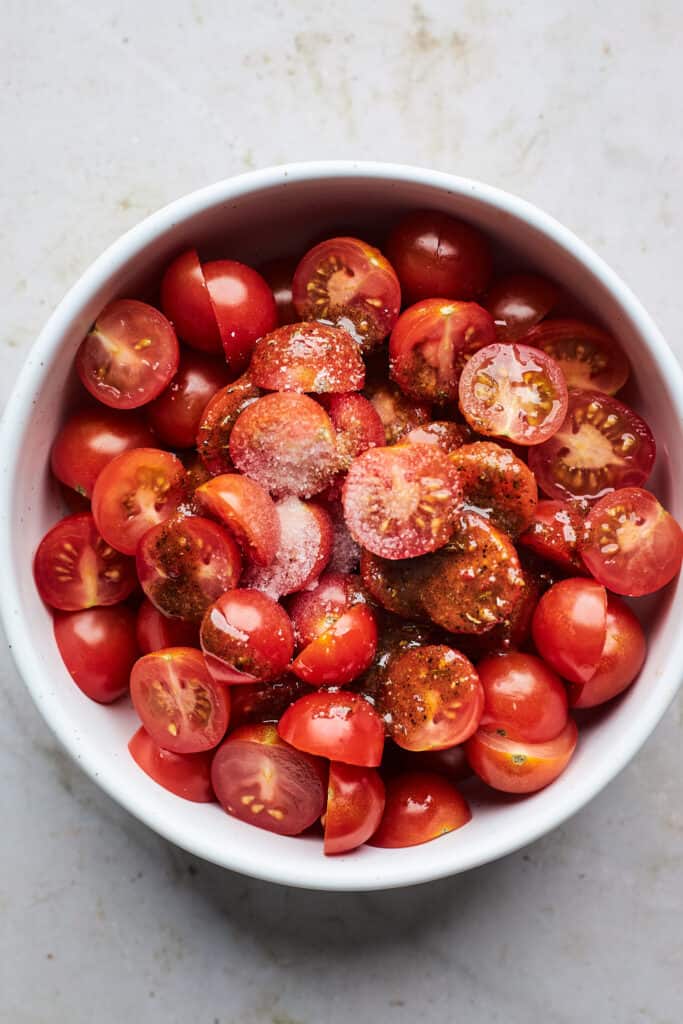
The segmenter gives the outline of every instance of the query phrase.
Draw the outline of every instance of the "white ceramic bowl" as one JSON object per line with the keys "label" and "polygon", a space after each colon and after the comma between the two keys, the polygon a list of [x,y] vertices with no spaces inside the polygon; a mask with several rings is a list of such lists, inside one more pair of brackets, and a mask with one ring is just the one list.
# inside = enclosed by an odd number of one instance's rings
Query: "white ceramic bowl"
{"label": "white ceramic bowl", "polygon": [[137,723],[130,706],[102,707],[85,698],[67,675],[54,642],[50,615],[37,596],[32,577],[32,557],[40,538],[62,513],[48,473],[50,444],[68,409],[73,354],[96,314],[111,298],[138,293],[180,249],[189,245],[252,262],[294,251],[324,231],[358,223],[381,231],[398,213],[415,208],[434,208],[458,215],[480,226],[521,264],[537,268],[565,283],[620,339],[638,375],[632,399],[653,428],[659,447],[653,486],[679,520],[683,520],[683,380],[680,367],[644,308],[611,269],[571,232],[529,203],[489,186],[429,170],[374,163],[329,162],[282,166],[233,178],[188,195],[154,214],[113,244],[84,274],[53,313],[31,351],[5,411],[0,442],[0,604],[9,641],[20,672],[45,719],[71,755],[107,793],[158,833],[198,856],[243,873],[286,884],[332,890],[366,890],[408,885],[467,870],[517,849],[557,826],[599,792],[629,761],[656,725],[677,690],[683,670],[683,585],[673,583],[648,609],[650,650],[639,682],[605,714],[583,731],[577,752],[567,771],[549,789],[522,800],[493,800],[473,792],[474,819],[467,827],[424,846],[402,850],[362,849],[344,857],[324,858],[319,840],[282,838],[231,819],[215,805],[199,805],[180,800],[151,782],[133,763],[125,747]]}

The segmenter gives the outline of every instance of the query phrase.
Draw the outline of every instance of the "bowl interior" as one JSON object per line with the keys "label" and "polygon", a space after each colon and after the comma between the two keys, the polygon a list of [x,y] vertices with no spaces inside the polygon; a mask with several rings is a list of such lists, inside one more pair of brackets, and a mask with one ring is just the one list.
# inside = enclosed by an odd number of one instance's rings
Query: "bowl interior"
{"label": "bowl interior", "polygon": [[529,205],[497,191],[449,176],[403,168],[302,165],[244,176],[193,194],[148,219],[108,250],[81,279],[51,319],[31,355],[6,412],[2,449],[2,499],[0,528],[5,579],[2,597],[7,628],[20,668],[42,712],[64,744],[96,781],[133,813],[174,842],[211,861],[270,880],[311,887],[362,889],[408,884],[464,870],[516,849],[560,822],[593,795],[620,769],[655,725],[679,684],[681,589],[673,584],[655,600],[638,605],[649,624],[649,655],[639,682],[605,714],[591,720],[583,729],[577,753],[564,775],[547,790],[522,800],[495,799],[472,786],[473,821],[464,829],[423,847],[389,852],[366,847],[346,857],[324,859],[318,838],[290,839],[274,836],[231,819],[216,806],[193,804],[177,799],[148,780],[130,760],[126,745],[137,724],[130,706],[101,707],[84,698],[64,669],[52,636],[51,621],[34,588],[31,570],[32,555],[42,535],[63,512],[48,473],[50,444],[73,399],[72,358],[80,341],[100,308],[115,296],[149,295],[169,259],[187,245],[197,245],[204,256],[221,255],[255,263],[271,257],[297,253],[326,233],[355,232],[379,243],[399,212],[423,206],[459,215],[482,227],[498,244],[502,261],[537,269],[560,280],[620,339],[637,373],[628,397],[651,425],[658,442],[657,466],[651,485],[680,520],[683,515],[683,447],[679,368],[646,314],[623,284],[575,237]]}

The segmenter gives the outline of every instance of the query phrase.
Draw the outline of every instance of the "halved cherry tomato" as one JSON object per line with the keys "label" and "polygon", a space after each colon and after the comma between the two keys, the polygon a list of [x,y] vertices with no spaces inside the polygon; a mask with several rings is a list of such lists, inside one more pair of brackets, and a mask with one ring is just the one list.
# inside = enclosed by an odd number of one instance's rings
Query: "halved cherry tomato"
{"label": "halved cherry tomato", "polygon": [[288,609],[294,631],[296,645],[300,649],[330,630],[342,615],[357,603],[365,603],[366,598],[359,578],[350,574],[327,571],[318,580],[304,591],[295,594],[288,604]]}
{"label": "halved cherry tomato", "polygon": [[518,539],[519,543],[568,571],[574,573],[583,571],[583,566],[578,549],[578,542],[583,530],[583,519],[577,510],[565,502],[553,500],[540,500],[537,505],[530,523]]}
{"label": "halved cherry tomato", "polygon": [[136,614],[124,604],[111,607],[94,608],[65,613],[57,612],[54,618],[54,634],[61,656],[68,671],[81,690],[94,701],[107,704],[117,699],[127,692],[131,670],[139,654],[136,636]]}
{"label": "halved cherry tomato", "polygon": [[545,443],[529,450],[529,464],[537,479],[539,486],[547,496],[570,501],[578,500],[593,501],[620,487],[643,485],[649,475],[654,462],[656,449],[654,437],[645,421],[632,410],[615,399],[602,393],[570,389],[567,415],[560,429]]}
{"label": "halved cherry tomato", "polygon": [[311,323],[300,323],[281,327],[262,337],[255,345],[249,371],[251,377],[257,386],[270,391],[286,391],[327,394],[353,392],[363,387],[365,376],[365,367],[357,344],[347,331],[327,324]]}
{"label": "halved cherry tomato", "polygon": [[534,614],[532,632],[535,645],[542,658],[564,678],[577,683],[587,682],[595,672],[605,643],[607,598],[605,588],[596,581],[583,578],[570,578],[554,584],[541,598]]}
{"label": "halved cherry tomato", "polygon": [[431,403],[411,401],[391,380],[378,385],[374,383],[366,388],[366,394],[379,416],[384,428],[387,445],[392,445],[403,439],[413,429],[430,421],[432,413]]}
{"label": "halved cherry tomato", "polygon": [[326,406],[327,410],[336,432],[337,449],[341,468],[348,469],[353,459],[371,447],[385,446],[384,427],[378,413],[368,399],[359,394],[340,394],[330,396]]}
{"label": "halved cherry tomato", "polygon": [[185,350],[181,355],[177,372],[163,393],[149,405],[148,414],[149,420],[162,444],[179,449],[195,446],[197,433],[205,408],[212,397],[229,382],[230,374],[223,360],[203,353]]}
{"label": "halved cherry tomato", "polygon": [[209,472],[213,475],[229,472],[234,469],[229,450],[230,436],[234,425],[241,412],[250,404],[262,395],[261,390],[254,385],[249,375],[246,374],[217,392],[204,409],[197,433],[197,449],[200,457]]}
{"label": "halved cherry tomato", "polygon": [[[408,651],[438,642],[443,637],[432,624],[423,624],[413,621],[406,622],[396,619],[386,617],[378,637],[377,650],[373,664],[363,677],[352,688],[367,697],[374,706],[378,704],[386,676],[387,667],[393,659]],[[391,757],[394,746],[391,742],[385,752]]]}
{"label": "halved cherry tomato", "polygon": [[398,316],[401,303],[400,285],[392,266],[378,250],[357,238],[341,237],[323,241],[307,252],[297,267],[293,280],[293,302],[302,319],[329,321],[352,330],[364,350],[372,348],[383,340],[391,330]]}
{"label": "halved cherry tomato", "polygon": [[58,434],[51,451],[51,468],[57,479],[80,494],[90,497],[99,473],[113,458],[125,451],[154,444],[154,435],[150,427],[138,412],[120,412],[99,406],[95,408],[86,408],[72,414]]}
{"label": "halved cherry tomato", "polygon": [[621,389],[628,378],[630,370],[628,360],[614,338],[605,331],[595,325],[574,319],[552,319],[534,327],[524,338],[525,344],[538,347],[550,356],[559,364],[569,387],[602,392],[611,396]]}
{"label": "halved cherry tomato", "polygon": [[523,585],[520,589],[520,595],[507,618],[486,632],[465,634],[459,636],[457,641],[459,649],[477,664],[480,659],[490,655],[504,653],[524,647],[530,639],[532,618],[543,590],[541,582],[536,574],[530,571],[522,564],[522,575]]}
{"label": "halved cherry tomato", "polygon": [[231,734],[216,753],[212,767],[212,784],[217,797],[226,812],[242,821],[281,835],[296,835],[308,828],[321,816],[325,801],[324,767],[319,761],[281,741],[273,724],[244,726]]}
{"label": "halved cherry tomato", "polygon": [[42,599],[52,607],[65,611],[74,611],[100,605],[113,605],[123,600],[133,592],[137,582],[132,559],[125,557],[112,547],[98,532],[93,516],[87,512],[65,517],[45,535],[37,550],[34,561],[34,573],[36,585]]}
{"label": "halved cherry tomato", "polygon": [[223,737],[228,726],[230,707],[229,689],[214,681],[208,670],[201,652],[192,648],[166,648],[141,657],[134,666],[130,678],[131,700],[146,730],[158,745],[179,754],[196,753],[214,748]]}
{"label": "halved cherry tomato", "polygon": [[391,376],[406,394],[418,400],[441,403],[448,401],[457,401],[459,380],[467,360],[477,351],[495,341],[495,327],[490,314],[475,302],[458,302],[444,298],[432,298],[420,302],[406,310],[400,317],[391,335],[389,346]]}
{"label": "halved cherry tomato", "polygon": [[267,567],[252,564],[246,571],[241,585],[253,587],[277,598],[305,589],[315,581],[329,562],[332,549],[333,532],[330,517],[323,508],[311,502],[304,502],[294,497],[286,497],[275,503],[280,527],[280,542],[274,559]]}
{"label": "halved cherry tomato", "polygon": [[463,742],[477,730],[484,706],[484,694],[477,672],[467,658],[458,651],[446,645],[439,644],[411,648],[390,658],[385,670],[383,683],[378,694],[378,709],[385,719],[389,736],[401,747],[412,751],[444,749]]}
{"label": "halved cherry tomato", "polygon": [[136,300],[118,300],[106,307],[99,315],[93,328],[81,344],[77,353],[75,366],[81,381],[88,391],[103,404],[119,409],[132,409],[142,406],[158,396],[170,382],[178,368],[179,348],[175,332],[165,316],[153,307]]}
{"label": "halved cherry tomato", "polygon": [[222,351],[220,332],[196,249],[191,249],[178,256],[168,267],[163,278],[161,288],[161,303],[163,311],[174,326],[180,338],[193,348],[207,352],[218,353]]}
{"label": "halved cherry tomato", "polygon": [[281,737],[296,748],[315,755],[360,766],[375,767],[381,763],[384,740],[384,725],[381,718],[366,699],[354,692],[321,690],[300,698],[286,710],[279,722],[278,731]]}
{"label": "halved cherry tomato", "polygon": [[202,264],[202,271],[219,331],[224,354],[231,372],[241,373],[247,368],[256,340],[276,327],[277,313],[273,294],[267,283],[259,273],[245,264],[231,260],[218,260]]}
{"label": "halved cherry tomato", "polygon": [[414,559],[383,559],[362,548],[361,555],[360,570],[364,586],[375,601],[388,611],[407,619],[420,619],[424,617],[421,595],[421,581],[423,577],[423,567],[430,556],[426,556],[417,563]]}
{"label": "halved cherry tomato", "polygon": [[298,698],[313,691],[310,687],[292,675],[285,675],[278,679],[263,683],[244,684],[231,688],[231,707],[230,726],[232,730],[246,724],[265,723],[277,723],[286,709]]}
{"label": "halved cherry tomato", "polygon": [[471,767],[481,779],[494,789],[509,793],[519,794],[536,792],[553,782],[566,768],[576,748],[578,733],[576,725],[570,717],[563,730],[552,740],[540,743],[513,740],[506,736],[502,736],[495,730],[481,729],[467,742],[466,749]]}
{"label": "halved cherry tomato", "polygon": [[459,447],[447,457],[458,472],[465,506],[488,518],[491,522],[514,538],[527,528],[533,517],[538,498],[537,486],[532,472],[513,452],[492,442],[481,441]]}
{"label": "halved cherry tomato", "polygon": [[485,705],[481,723],[482,727],[515,740],[535,743],[553,740],[566,726],[568,710],[567,692],[559,676],[534,655],[514,651],[485,658],[478,663],[477,669],[485,695]]}
{"label": "halved cherry tomato", "polygon": [[441,212],[430,210],[409,213],[395,226],[386,243],[385,251],[399,278],[404,301],[412,302],[438,294],[457,299],[472,299],[486,290],[492,267],[491,247],[485,235],[469,223]]}
{"label": "halved cherry tomato", "polygon": [[154,782],[181,798],[200,803],[213,802],[214,796],[211,780],[212,753],[208,752],[189,754],[175,753],[158,746],[144,728],[140,727],[128,743],[129,752],[136,763]]}
{"label": "halved cherry tomato", "polygon": [[280,523],[275,504],[266,490],[259,484],[247,477],[237,474],[223,474],[205,482],[195,494],[202,505],[231,529],[241,546],[246,557],[254,564],[264,566],[271,564],[276,555],[280,541]]}
{"label": "halved cherry tomato", "polygon": [[146,597],[141,603],[138,610],[136,632],[138,646],[142,654],[147,654],[167,647],[199,647],[199,632],[196,624],[178,619],[170,619],[157,610]]}
{"label": "halved cherry tomato", "polygon": [[236,586],[241,572],[241,559],[237,544],[229,532],[209,519],[197,516],[178,516],[159,524],[145,533],[139,542],[136,558],[138,577],[148,599],[166,616],[199,623],[208,607],[224,592]]}
{"label": "halved cherry tomato", "polygon": [[518,341],[532,328],[557,308],[563,300],[562,289],[552,281],[535,273],[525,272],[514,272],[505,275],[494,282],[488,291],[483,304],[494,319],[498,340],[507,342]]}
{"label": "halved cherry tomato", "polygon": [[373,553],[385,558],[413,557],[441,547],[449,539],[457,509],[461,502],[461,491],[457,473],[443,452],[431,445],[400,445],[369,449],[354,461],[348,472],[342,498],[346,522],[354,539]]}
{"label": "halved cherry tomato", "polygon": [[282,326],[297,322],[300,318],[293,304],[292,285],[294,273],[299,261],[295,258],[281,258],[271,260],[259,266],[258,271],[272,290],[277,310],[278,324]]}
{"label": "halved cherry tomato", "polygon": [[621,488],[604,497],[593,506],[585,522],[585,530],[580,543],[581,558],[595,579],[616,593],[631,596],[640,596],[652,593],[664,586],[679,572],[683,558],[683,532],[675,519],[668,513],[651,493],[636,487]]}
{"label": "halved cherry tomato", "polygon": [[378,772],[374,769],[334,762],[330,765],[326,809],[324,815],[324,851],[326,855],[336,855],[350,851],[366,842],[378,828],[385,807],[385,786]]}
{"label": "halved cherry tomato", "polygon": [[572,707],[581,708],[593,707],[610,700],[631,685],[637,677],[644,662],[646,653],[646,642],[642,627],[632,610],[618,598],[610,594],[607,603],[605,643],[595,672],[584,685],[572,683],[569,689],[569,700]]}
{"label": "halved cherry tomato", "polygon": [[414,444],[430,444],[435,445],[445,452],[449,453],[471,441],[471,432],[468,426],[450,421],[443,420],[441,421],[432,421],[415,427],[407,433],[403,439],[405,443]]}
{"label": "halved cherry tomato", "polygon": [[293,662],[292,667],[293,673],[308,684],[318,686],[343,686],[360,676],[372,663],[377,648],[377,627],[375,616],[366,604],[356,604],[340,615],[331,627],[306,645]]}
{"label": "halved cherry tomato", "polygon": [[183,497],[182,488],[184,469],[180,459],[168,452],[153,448],[138,448],[121,454],[111,461],[98,476],[93,493],[92,502],[93,515],[99,531],[112,547],[126,554],[135,554],[138,542],[147,530],[168,518],[175,512]]}
{"label": "halved cherry tomato", "polygon": [[470,821],[472,816],[467,802],[455,787],[441,775],[426,771],[414,771],[403,773],[387,780],[385,810],[379,827],[369,841],[369,845],[384,848],[401,848],[423,844],[462,827]]}
{"label": "halved cherry tomato", "polygon": [[224,592],[206,612],[200,628],[200,640],[207,666],[214,679],[224,684],[243,684],[276,680],[288,666],[295,648],[291,623],[284,609],[266,594],[254,589],[237,589]]}
{"label": "halved cherry tomato", "polygon": [[568,397],[567,387],[560,367],[552,358],[541,351],[519,343],[496,343],[481,349],[470,358],[463,371],[459,386],[459,406],[470,426],[480,434],[505,438],[520,445],[537,445],[549,439],[560,427],[566,416]]}

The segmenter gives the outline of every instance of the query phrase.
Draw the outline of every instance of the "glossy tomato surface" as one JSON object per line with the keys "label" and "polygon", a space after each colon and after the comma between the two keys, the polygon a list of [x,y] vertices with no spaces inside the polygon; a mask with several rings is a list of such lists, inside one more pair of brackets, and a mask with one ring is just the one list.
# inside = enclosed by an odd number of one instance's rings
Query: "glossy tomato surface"
{"label": "glossy tomato surface", "polygon": [[228,384],[230,374],[223,359],[203,353],[185,350],[181,355],[177,372],[161,395],[150,404],[147,410],[149,421],[162,444],[176,449],[191,448],[196,444],[196,436],[205,407],[217,391]]}
{"label": "glossy tomato surface", "polygon": [[241,684],[276,680],[288,666],[294,650],[293,633],[290,620],[283,608],[267,595],[255,589],[238,589],[224,592],[207,611],[201,624],[200,639],[208,668],[214,678],[223,684]]}
{"label": "glossy tomato surface", "polygon": [[216,320],[225,357],[231,372],[235,375],[243,372],[248,365],[256,340],[276,327],[277,321],[277,312],[273,294],[267,283],[259,273],[245,264],[232,260],[218,260],[202,264],[202,271]]}
{"label": "glossy tomato surface", "polygon": [[92,608],[79,611],[55,613],[54,630],[55,639],[66,668],[81,690],[93,700],[107,705],[127,692],[131,670],[139,654],[137,642],[135,613],[124,604],[111,607]]}
{"label": "glossy tomato surface", "polygon": [[605,643],[606,629],[607,595],[604,586],[593,580],[582,578],[570,578],[554,584],[541,598],[534,614],[532,628],[534,643],[541,657],[564,678],[572,682],[581,683],[588,681],[595,672]]}
{"label": "glossy tomato surface", "polygon": [[536,481],[527,465],[510,450],[492,442],[481,441],[464,445],[449,454],[449,460],[458,473],[465,507],[477,511],[514,539],[531,524],[539,496]]}
{"label": "glossy tomato surface", "polygon": [[375,769],[334,762],[330,766],[324,824],[324,851],[326,855],[342,854],[356,848],[366,842],[373,834],[379,825],[385,807],[385,786],[379,774]]}
{"label": "glossy tomato surface", "polygon": [[98,406],[85,408],[72,414],[58,433],[51,450],[51,467],[54,474],[62,483],[84,496],[91,497],[95,482],[100,472],[115,456],[134,448],[154,445],[154,434],[142,414],[135,412],[123,412]]}
{"label": "glossy tomato surface", "polygon": [[211,475],[217,475],[234,470],[229,448],[230,436],[235,423],[240,414],[248,405],[261,396],[261,390],[254,385],[249,375],[245,374],[217,392],[210,400],[203,411],[198,428],[196,441],[197,449],[202,462]]}
{"label": "glossy tomato surface", "polygon": [[321,690],[300,698],[285,711],[278,726],[280,736],[295,747],[308,753],[349,764],[368,767],[377,767],[381,762],[384,743],[384,725],[381,718],[366,699],[356,693]]}
{"label": "glossy tomato surface", "polygon": [[158,746],[144,728],[140,727],[128,743],[128,749],[134,761],[152,780],[175,795],[190,801],[203,803],[214,801],[214,795],[211,783],[211,772],[212,754],[208,752],[189,754],[175,753]]}
{"label": "glossy tomato surface", "polygon": [[564,570],[574,574],[584,570],[578,547],[584,526],[584,520],[579,511],[567,503],[555,500],[540,500],[535,509],[531,521],[519,538],[519,543],[542,557],[555,563]]}
{"label": "glossy tomato surface", "polygon": [[646,654],[646,639],[639,621],[631,609],[618,598],[610,594],[608,598],[606,617],[606,638],[595,672],[585,684],[572,684],[569,693],[571,706],[578,708],[593,707],[610,700],[631,685],[637,677],[644,662]]}
{"label": "glossy tomato surface", "polygon": [[535,655],[513,651],[488,657],[478,662],[477,669],[485,697],[485,705],[481,725],[485,728],[519,741],[544,742],[555,738],[566,726],[568,702],[566,689],[560,677]]}
{"label": "glossy tomato surface", "polygon": [[625,355],[616,341],[605,331],[595,325],[574,319],[551,319],[535,327],[524,339],[526,344],[536,346],[554,359],[561,368],[569,387],[603,392],[611,396],[621,389],[628,379],[630,368]]}
{"label": "glossy tomato surface", "polygon": [[537,324],[552,312],[562,302],[562,292],[559,286],[549,279],[537,274],[528,272],[513,272],[496,279],[489,289],[483,304],[490,313],[495,323],[497,336],[500,341],[511,342],[522,338]]}
{"label": "glossy tomato surface", "polygon": [[541,743],[514,740],[493,730],[481,729],[468,741],[466,749],[470,765],[478,776],[491,787],[504,792],[516,794],[536,792],[553,782],[565,769],[575,750],[578,738],[578,730],[573,720],[569,718],[563,730],[552,740]]}
{"label": "glossy tomato surface", "polygon": [[343,686],[360,676],[372,663],[377,647],[377,624],[374,614],[366,604],[357,604],[341,614],[334,624],[320,635],[310,641],[301,651],[292,664],[292,672],[303,681],[313,686]]}
{"label": "glossy tomato surface", "polygon": [[146,597],[141,603],[137,612],[136,633],[138,646],[141,654],[147,654],[167,647],[199,647],[199,632],[196,624],[178,619],[169,618],[156,609]]}
{"label": "glossy tomato surface", "polygon": [[161,288],[161,302],[164,313],[174,326],[179,337],[189,345],[198,350],[213,353],[221,353],[221,336],[199,258],[195,249],[189,249],[177,257],[168,267],[163,278]]}
{"label": "glossy tomato surface", "polygon": [[439,773],[412,770],[389,779],[386,784],[386,798],[384,814],[377,830],[369,841],[370,845],[383,848],[401,848],[423,844],[464,826],[471,820],[472,815],[466,800],[452,784]]}
{"label": "glossy tomato surface", "polygon": [[276,306],[278,323],[281,326],[297,322],[300,318],[293,304],[292,285],[294,273],[298,264],[299,260],[292,257],[284,257],[267,261],[258,267],[258,271],[268,284],[273,294]]}
{"label": "glossy tomato surface", "polygon": [[252,563],[262,566],[270,565],[275,558],[280,542],[280,523],[275,504],[266,490],[254,480],[239,474],[222,474],[211,479],[198,488],[196,495],[201,505],[228,527],[237,539],[245,555]]}

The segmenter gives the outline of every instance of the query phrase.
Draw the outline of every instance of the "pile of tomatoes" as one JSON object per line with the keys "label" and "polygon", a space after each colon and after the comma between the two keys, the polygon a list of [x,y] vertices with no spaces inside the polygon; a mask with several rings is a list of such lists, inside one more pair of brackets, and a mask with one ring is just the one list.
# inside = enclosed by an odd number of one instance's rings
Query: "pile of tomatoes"
{"label": "pile of tomatoes", "polygon": [[323,823],[325,853],[343,853],[365,842],[384,847],[414,845],[461,827],[471,818],[461,787],[473,773],[502,793],[532,793],[553,781],[568,764],[578,741],[573,708],[591,708],[620,694],[637,676],[645,656],[644,630],[622,597],[650,594],[674,578],[683,558],[683,533],[645,485],[655,459],[655,440],[643,419],[615,396],[627,381],[630,366],[616,339],[594,324],[558,284],[531,272],[495,274],[491,243],[478,229],[445,214],[418,211],[401,219],[380,250],[351,236],[322,240],[297,260],[280,260],[256,270],[232,260],[202,262],[194,249],[179,255],[165,271],[157,305],[121,298],[105,308],[78,349],[75,366],[84,394],[54,440],[50,464],[73,512],[46,534],[35,555],[35,583],[54,614],[55,637],[68,671],[87,696],[106,704],[129,693],[142,724],[128,745],[135,761],[156,782],[190,801],[218,800],[228,814],[279,834],[295,835]]}

